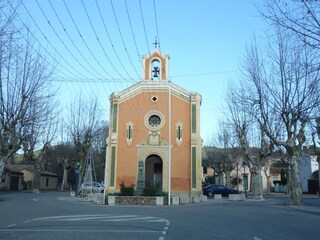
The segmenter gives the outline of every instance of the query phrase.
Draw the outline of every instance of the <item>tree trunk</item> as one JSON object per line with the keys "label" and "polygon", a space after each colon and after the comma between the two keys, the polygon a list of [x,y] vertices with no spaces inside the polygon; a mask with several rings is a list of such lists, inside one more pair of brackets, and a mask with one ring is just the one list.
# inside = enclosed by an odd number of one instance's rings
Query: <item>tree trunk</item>
{"label": "tree trunk", "polygon": [[230,182],[231,183],[230,179],[231,177],[230,178],[231,172],[229,171],[227,171],[225,172],[226,176],[226,186],[230,188],[231,186]]}
{"label": "tree trunk", "polygon": [[255,167],[252,172],[253,180],[252,178],[253,182],[254,199],[258,200],[263,199],[262,186],[262,182],[261,169]]}
{"label": "tree trunk", "polygon": [[3,161],[1,157],[0,159],[0,182],[4,182],[5,180],[5,164],[4,159]]}
{"label": "tree trunk", "polygon": [[267,193],[265,194],[269,195],[270,194],[271,182],[271,176],[267,176]]}
{"label": "tree trunk", "polygon": [[36,160],[34,172],[33,185],[33,191],[37,193],[40,191],[40,179],[41,175],[40,171],[41,173],[40,161],[38,157]]}
{"label": "tree trunk", "polygon": [[66,166],[64,166],[63,179],[62,188],[63,192],[65,190],[67,190],[68,175],[68,170]]}
{"label": "tree trunk", "polygon": [[292,155],[291,160],[289,163],[289,179],[290,179],[289,183],[290,187],[291,203],[293,205],[301,205],[303,204],[302,191],[300,175],[299,164],[299,159],[297,156],[293,156]]}

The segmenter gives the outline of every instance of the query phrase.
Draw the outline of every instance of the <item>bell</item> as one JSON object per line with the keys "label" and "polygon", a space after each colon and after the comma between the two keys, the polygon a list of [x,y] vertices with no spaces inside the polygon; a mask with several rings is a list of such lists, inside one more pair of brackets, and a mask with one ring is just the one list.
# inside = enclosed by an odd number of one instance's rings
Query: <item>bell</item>
{"label": "bell", "polygon": [[159,77],[159,67],[154,67],[154,70],[152,71],[153,73],[153,77],[157,77],[155,78]]}

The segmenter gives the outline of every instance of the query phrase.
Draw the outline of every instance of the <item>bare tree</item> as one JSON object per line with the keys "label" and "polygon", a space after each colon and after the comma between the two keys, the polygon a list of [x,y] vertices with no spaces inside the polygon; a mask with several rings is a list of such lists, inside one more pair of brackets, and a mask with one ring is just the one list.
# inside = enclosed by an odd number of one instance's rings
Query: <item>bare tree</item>
{"label": "bare tree", "polygon": [[226,179],[226,185],[227,187],[231,187],[231,172],[237,168],[238,160],[238,150],[236,142],[234,139],[231,129],[227,129],[227,125],[221,123],[220,127],[220,131],[218,134],[218,140],[222,146],[221,153],[221,168],[224,173],[225,173]]}
{"label": "bare tree", "polygon": [[258,51],[257,43],[253,43],[247,50],[247,54],[243,63],[244,76],[246,81],[247,87],[246,98],[248,103],[247,107],[255,110],[258,114],[256,117],[262,131],[275,145],[285,148],[288,157],[289,179],[290,185],[291,203],[298,205],[302,204],[302,192],[299,169],[299,157],[306,139],[305,130],[306,123],[315,117],[315,109],[320,103],[319,87],[320,81],[318,76],[319,70],[315,66],[315,55],[313,49],[306,45],[302,45],[297,43],[292,35],[284,35],[279,29],[276,33],[275,43],[268,44],[268,54],[264,55]]}
{"label": "bare tree", "polygon": [[33,188],[36,192],[39,188],[40,191],[40,188],[41,170],[45,169],[46,160],[45,156],[48,151],[51,144],[54,140],[56,136],[58,127],[57,115],[55,114],[47,108],[48,113],[43,115],[46,117],[43,119],[42,125],[40,125],[38,129],[40,133],[38,139],[39,142],[37,142],[40,146],[39,154],[35,162],[35,173],[33,185]]}
{"label": "bare tree", "polygon": [[[263,167],[267,164],[267,157],[272,154],[274,146],[272,142],[266,136],[265,132],[260,128],[256,121],[257,113],[254,109],[248,108],[247,99],[245,95],[245,88],[237,88],[233,86],[228,90],[226,101],[228,106],[226,116],[228,120],[230,128],[233,130],[237,138],[243,154],[248,162],[252,176],[253,190],[255,199],[263,199],[263,189],[261,172]],[[251,140],[248,139],[248,135],[251,135]]]}
{"label": "bare tree", "polygon": [[104,174],[105,174],[104,170],[105,166],[106,148],[106,140],[108,136],[109,130],[109,125],[107,121],[99,121],[97,126],[96,133],[93,139],[92,144],[93,152],[93,156],[95,163],[97,180],[104,180]]}
{"label": "bare tree", "polygon": [[[37,141],[37,137],[31,134],[38,129],[43,122],[44,109],[53,98],[50,88],[50,80],[53,70],[46,60],[40,52],[35,51],[31,41],[18,38],[22,33],[17,31],[13,24],[11,17],[4,25],[1,25],[0,36],[0,130],[0,162],[5,163],[23,146],[32,152]],[[32,136],[32,138],[27,137]]]}
{"label": "bare tree", "polygon": [[287,30],[297,35],[300,40],[305,43],[315,48],[320,48],[320,6],[318,1],[306,0],[286,0],[282,1],[274,0],[265,0],[262,2],[259,0],[256,5],[263,18],[267,20],[272,24],[278,27],[280,26],[283,30]]}
{"label": "bare tree", "polygon": [[[302,42],[310,46],[315,49],[319,50],[320,46],[320,6],[318,1],[306,0],[286,1],[268,0],[264,0],[263,3],[257,2],[257,8],[263,17],[276,27],[280,27],[283,29],[295,34],[300,40]],[[316,145],[315,136],[317,136],[316,131],[313,131],[312,135],[313,141],[313,148],[319,157],[318,151],[319,151]],[[319,180],[319,195],[320,193],[320,178]],[[318,156],[318,162],[320,161]],[[320,167],[319,172],[320,174]]]}
{"label": "bare tree", "polygon": [[235,143],[234,138],[231,132],[227,127],[228,126],[220,122],[220,131],[217,135],[215,140],[213,141],[212,146],[205,148],[206,154],[206,160],[207,164],[211,166],[214,170],[214,171],[220,175],[223,174],[225,175],[225,184],[229,187],[231,187],[231,173],[233,170],[237,170],[237,166],[239,158],[238,159],[239,154],[239,150]]}
{"label": "bare tree", "polygon": [[69,133],[71,136],[75,148],[79,155],[80,159],[80,181],[78,182],[80,185],[81,179],[82,174],[83,176],[84,166],[85,160],[89,150],[93,143],[93,139],[96,137],[99,132],[98,123],[99,125],[99,117],[100,117],[98,109],[97,100],[92,100],[88,102],[84,102],[79,96],[79,100],[71,105],[70,117],[66,125]]}

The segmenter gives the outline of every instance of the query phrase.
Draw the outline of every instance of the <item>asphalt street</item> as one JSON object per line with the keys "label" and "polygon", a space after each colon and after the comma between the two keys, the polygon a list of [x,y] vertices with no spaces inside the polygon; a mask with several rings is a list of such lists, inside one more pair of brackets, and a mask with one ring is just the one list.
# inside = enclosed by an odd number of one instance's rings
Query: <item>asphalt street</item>
{"label": "asphalt street", "polygon": [[66,192],[24,193],[14,193],[0,192],[0,239],[42,239],[46,240],[69,239],[140,239],[157,240],[190,239],[247,239],[254,240],[279,239],[290,240],[299,239],[311,240],[320,238],[320,199],[316,196],[306,196],[304,200],[305,206],[290,206],[288,196],[282,195],[267,196],[264,200],[257,201],[250,198],[244,201],[230,201],[226,199],[218,200],[210,199],[202,203],[174,206],[115,206],[97,205],[80,198],[72,197]]}

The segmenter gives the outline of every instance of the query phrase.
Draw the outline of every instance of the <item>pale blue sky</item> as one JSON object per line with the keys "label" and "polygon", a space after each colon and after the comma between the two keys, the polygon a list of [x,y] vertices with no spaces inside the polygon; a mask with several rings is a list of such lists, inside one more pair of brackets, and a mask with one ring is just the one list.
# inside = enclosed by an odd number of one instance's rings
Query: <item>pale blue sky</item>
{"label": "pale blue sky", "polygon": [[[251,0],[228,0],[222,1],[212,0],[114,0],[27,0],[21,8],[22,14],[21,19],[30,26],[32,32],[36,38],[35,45],[42,44],[49,53],[48,58],[49,62],[54,56],[58,61],[57,69],[55,73],[56,85],[60,87],[58,94],[62,103],[66,103],[80,95],[84,98],[88,98],[93,95],[99,97],[105,120],[109,117],[109,103],[108,96],[114,91],[119,91],[138,81],[142,71],[140,57],[154,49],[155,36],[159,34],[160,48],[163,53],[170,55],[169,72],[171,81],[190,91],[195,91],[201,94],[203,98],[201,112],[201,134],[206,144],[212,138],[212,134],[216,131],[218,119],[222,117],[221,110],[224,93],[229,81],[239,79],[239,64],[244,54],[246,46],[255,33],[259,37],[266,30],[267,26],[260,18]],[[154,1],[156,5],[157,23],[155,20]],[[140,5],[143,12],[144,26],[141,15]],[[132,30],[128,17],[129,12]],[[114,14],[117,18],[117,24]]]}

